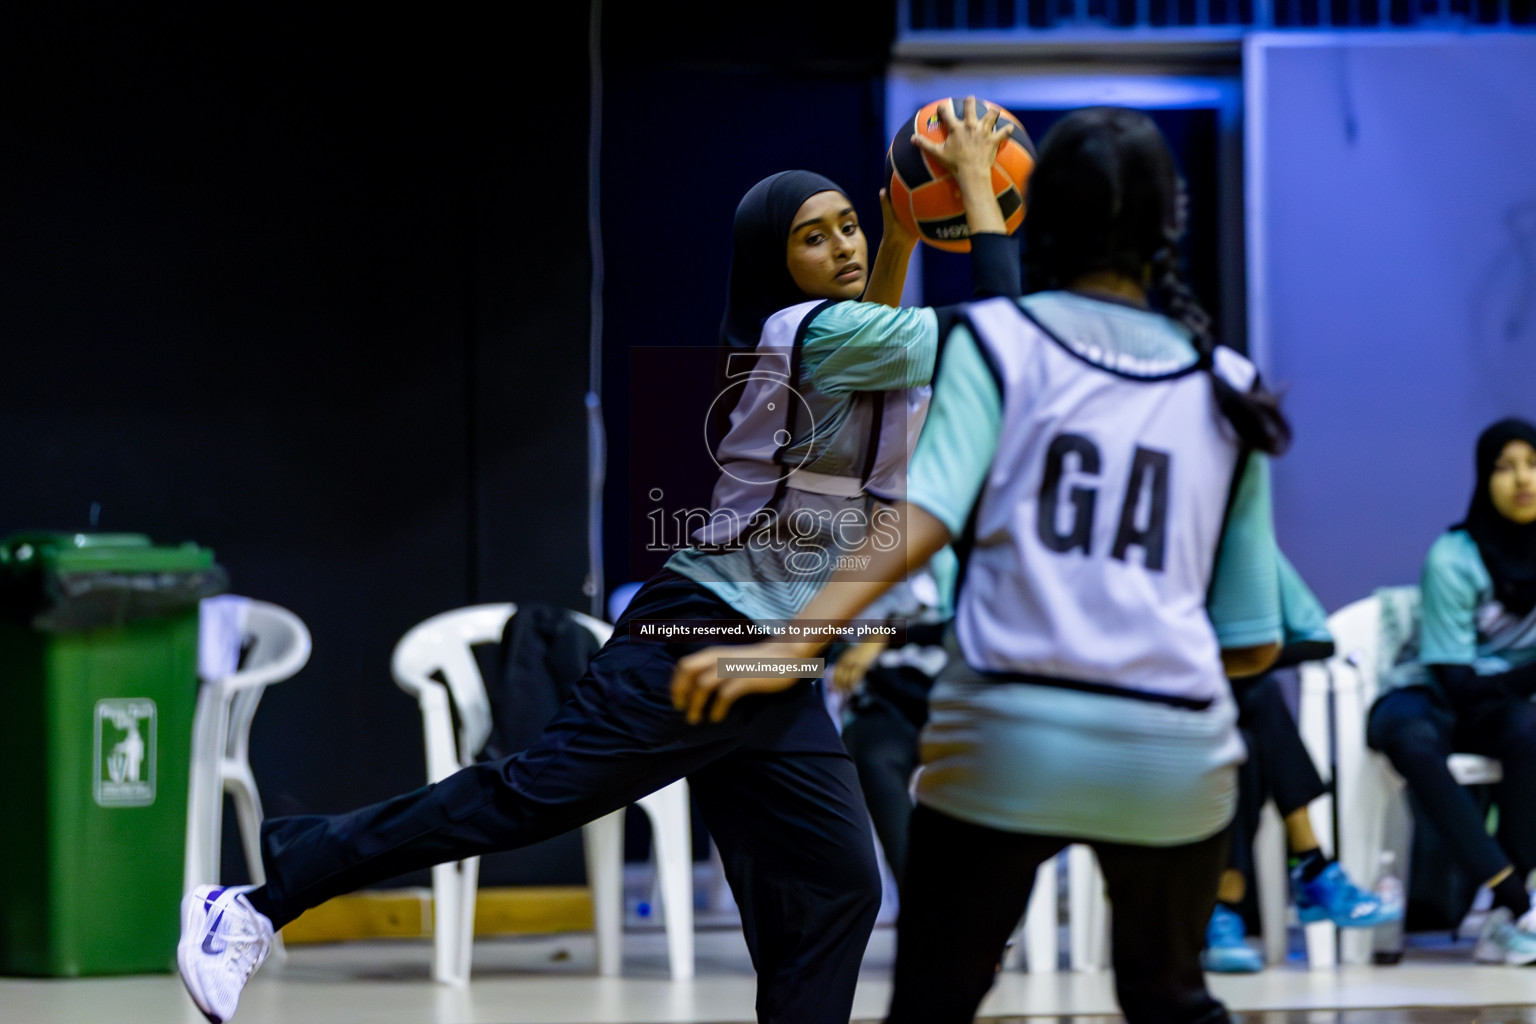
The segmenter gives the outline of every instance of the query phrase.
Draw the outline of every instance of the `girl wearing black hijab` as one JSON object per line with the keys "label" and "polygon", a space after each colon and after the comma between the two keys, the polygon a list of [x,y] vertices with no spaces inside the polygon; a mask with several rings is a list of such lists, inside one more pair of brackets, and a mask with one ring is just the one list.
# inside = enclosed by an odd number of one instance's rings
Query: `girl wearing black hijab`
{"label": "girl wearing black hijab", "polygon": [[1140,111],[1090,107],[1058,120],[1041,144],[1024,227],[1031,296],[969,303],[946,341],[930,413],[910,465],[903,548],[874,549],[862,571],[840,570],[801,612],[801,635],[744,649],[698,652],[680,661],[672,696],[697,721],[728,719],[738,702],[776,691],[782,680],[743,672],[722,679],[720,663],[817,656],[825,641],[808,627],[856,617],[898,580],[952,543],[963,552],[966,570],[945,644],[949,658],[930,691],[905,857],[889,1024],[969,1024],[994,982],[1006,940],[1025,911],[1037,867],[1074,842],[1094,848],[1114,910],[1111,952],[1119,1007],[1131,1024],[1228,1024],[1228,1012],[1207,988],[1199,958],[1223,866],[1243,750],[1229,679],[1262,673],[1280,651],[1281,619],[1266,456],[1285,450],[1290,428],[1251,364],[1210,336],[1205,314],[1179,272],[1176,246],[1182,229],[1177,166],[1157,126]]}
{"label": "girl wearing black hijab", "polygon": [[[1385,682],[1391,688],[1372,706],[1367,741],[1391,760],[1445,843],[1452,858],[1471,877],[1492,888],[1493,906],[1474,951],[1476,961],[1517,965],[1536,963],[1536,917],[1525,882],[1536,865],[1536,707],[1530,699],[1536,691],[1536,425],[1510,418],[1489,426],[1477,440],[1477,480],[1467,516],[1436,540],[1426,558],[1420,578],[1421,610],[1418,638]],[[1500,811],[1497,837],[1487,835],[1484,815],[1470,794],[1453,780],[1445,761],[1452,752],[1476,753],[1499,759],[1504,773],[1493,794]]]}
{"label": "girl wearing black hijab", "polygon": [[[719,640],[648,637],[645,623],[688,621],[745,630],[756,620],[793,617],[840,543],[858,544],[865,536],[847,514],[828,532],[823,513],[872,513],[882,486],[901,486],[909,439],[937,358],[938,317],[933,309],[896,309],[914,239],[899,229],[885,202],[885,235],[873,267],[852,205],[843,191],[820,175],[790,170],[763,180],[738,206],[729,299],[722,328],[724,432],[716,456],[722,471],[709,528],[640,589],[560,711],[531,748],[503,759],[478,763],[423,789],[345,814],[269,818],[260,843],[268,883],[254,890],[201,886],[185,898],[178,963],[190,995],[211,1021],[228,1020],[243,986],[265,958],[273,931],[324,900],[427,866],[524,846],[570,831],[684,777],[719,848],[758,978],[757,1019],[778,1024],[847,1024],[860,964],[880,905],[881,885],[869,820],[855,772],[813,679],[741,706],[721,722],[693,726],[671,703],[670,684],[677,659]],[[990,167],[1009,127],[997,128],[995,112],[979,119],[969,99],[962,116],[946,111],[950,132],[943,145],[917,142],[954,172],[965,200],[976,259],[1003,265],[977,278],[1018,282],[1018,269],[990,183]]]}

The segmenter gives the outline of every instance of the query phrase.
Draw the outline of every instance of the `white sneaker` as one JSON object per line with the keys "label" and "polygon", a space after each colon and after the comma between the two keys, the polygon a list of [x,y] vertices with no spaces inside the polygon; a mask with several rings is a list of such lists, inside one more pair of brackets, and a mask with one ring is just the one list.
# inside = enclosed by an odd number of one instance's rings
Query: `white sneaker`
{"label": "white sneaker", "polygon": [[253,887],[227,887],[205,885],[197,887],[182,900],[182,930],[176,953],[180,975],[195,1004],[212,1024],[222,1024],[233,1015],[243,987],[268,956],[274,936],[271,920],[254,909],[244,894]]}
{"label": "white sneaker", "polygon": [[1478,962],[1521,966],[1536,962],[1536,908],[1528,911],[1516,921],[1508,907],[1497,907],[1488,913],[1473,953],[1473,959]]}

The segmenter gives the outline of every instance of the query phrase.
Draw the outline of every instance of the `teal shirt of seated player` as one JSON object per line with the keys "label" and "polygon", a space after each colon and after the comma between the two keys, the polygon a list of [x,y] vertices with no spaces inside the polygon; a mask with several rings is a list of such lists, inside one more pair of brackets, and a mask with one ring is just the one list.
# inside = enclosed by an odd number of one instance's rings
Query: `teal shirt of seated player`
{"label": "teal shirt of seated player", "polygon": [[1438,687],[1428,665],[1468,665],[1480,676],[1497,675],[1536,661],[1536,611],[1524,617],[1511,616],[1494,597],[1494,586],[1475,541],[1464,529],[1452,529],[1440,535],[1430,547],[1420,572],[1420,602],[1417,628],[1399,651],[1396,663],[1382,678],[1383,691],[1408,686]]}
{"label": "teal shirt of seated player", "polygon": [[[1235,730],[1236,708],[1229,703],[1199,715],[1135,700],[1021,683],[1002,684],[952,679],[947,671],[930,696],[933,716],[924,738],[924,762],[941,753],[947,768],[939,775],[919,774],[918,800],[954,817],[1003,830],[1151,845],[1172,845],[1207,838],[1230,822],[1236,800],[1236,765],[1247,755]],[[910,470],[908,499],[941,520],[953,536],[960,536],[992,463],[1001,425],[1002,403],[997,385],[968,329],[952,329],[944,348],[931,406]],[[1262,646],[1281,640],[1281,578],[1271,516],[1268,460],[1254,453],[1238,479],[1212,579],[1208,612],[1220,645],[1225,648]],[[1149,368],[1188,366],[1197,356],[1183,328],[1158,315],[1061,293],[1040,293],[1024,301],[1031,311],[1069,338],[1093,332],[1102,358]],[[957,744],[974,744],[978,757],[955,752]],[[1084,792],[1118,794],[1112,799],[1083,800]],[[986,768],[1006,761],[1007,772]]]}

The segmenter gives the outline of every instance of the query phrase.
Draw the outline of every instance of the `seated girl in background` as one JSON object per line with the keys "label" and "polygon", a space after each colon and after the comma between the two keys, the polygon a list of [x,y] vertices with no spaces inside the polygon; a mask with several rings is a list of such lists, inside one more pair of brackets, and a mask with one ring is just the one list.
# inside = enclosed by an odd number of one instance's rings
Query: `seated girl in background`
{"label": "seated girl in background", "polygon": [[[1426,556],[1420,579],[1421,609],[1417,648],[1390,675],[1368,718],[1368,745],[1388,756],[1444,842],[1453,861],[1492,890],[1493,904],[1473,954],[1476,961],[1520,965],[1536,962],[1536,916],[1525,884],[1536,863],[1536,708],[1529,699],[1536,690],[1536,425],[1508,418],[1486,428],[1477,441],[1475,489],[1467,516],[1436,540]],[[1455,751],[1497,757],[1504,772],[1493,794],[1500,811],[1497,836],[1490,836],[1475,799],[1452,778],[1446,759]]]}

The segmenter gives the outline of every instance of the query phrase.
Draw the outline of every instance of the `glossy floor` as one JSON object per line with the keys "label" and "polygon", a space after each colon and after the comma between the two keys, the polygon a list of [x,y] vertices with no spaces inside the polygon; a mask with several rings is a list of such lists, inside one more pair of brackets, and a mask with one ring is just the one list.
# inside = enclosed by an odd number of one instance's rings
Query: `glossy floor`
{"label": "glossy floor", "polygon": [[[664,939],[659,931],[632,931],[626,934],[624,974],[618,978],[595,978],[593,945],[589,934],[490,939],[476,942],[474,978],[466,990],[439,986],[429,980],[430,946],[422,941],[369,941],[293,948],[282,961],[270,961],[248,987],[234,1024],[689,1024],[751,1022],[755,984],[739,929],[711,926],[698,931],[697,978],[677,983],[667,978]],[[1471,965],[1470,941],[1415,943],[1398,966],[1309,971],[1300,959],[1252,976],[1211,975],[1211,987],[1243,1024],[1536,1024],[1536,970]],[[0,1021],[4,1024],[197,1024],[202,1021],[173,975],[71,980],[0,979]],[[983,1006],[983,1019],[999,1022],[1027,1018],[1090,1024],[1117,1019],[1110,976],[1102,972],[1037,975],[1006,971]],[[882,925],[871,940],[854,1008],[857,1021],[878,1021],[885,1007],[893,946],[892,928]]]}

